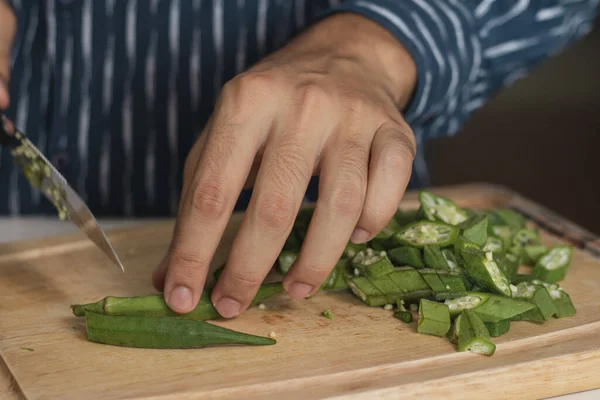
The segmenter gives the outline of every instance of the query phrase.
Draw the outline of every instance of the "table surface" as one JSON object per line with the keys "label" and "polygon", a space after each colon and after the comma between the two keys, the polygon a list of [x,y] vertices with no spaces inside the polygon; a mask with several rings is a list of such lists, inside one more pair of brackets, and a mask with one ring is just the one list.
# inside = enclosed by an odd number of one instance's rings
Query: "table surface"
{"label": "table surface", "polygon": [[[69,222],[58,221],[56,218],[44,217],[20,217],[18,218],[0,218],[0,242],[10,242],[35,239],[58,235],[70,234],[78,232],[77,228]],[[161,219],[100,219],[99,224],[105,230],[136,226],[161,221]],[[551,399],[562,400],[595,400],[600,399],[600,388],[595,390],[554,397]]]}

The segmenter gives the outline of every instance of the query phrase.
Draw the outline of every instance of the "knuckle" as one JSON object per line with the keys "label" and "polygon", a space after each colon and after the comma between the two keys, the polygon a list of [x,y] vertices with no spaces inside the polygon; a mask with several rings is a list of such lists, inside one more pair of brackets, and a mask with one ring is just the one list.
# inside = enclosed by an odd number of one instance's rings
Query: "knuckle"
{"label": "knuckle", "polygon": [[246,288],[250,288],[255,287],[261,284],[261,279],[254,273],[248,270],[232,270],[229,275],[234,286],[238,288],[241,287]]}
{"label": "knuckle", "polygon": [[191,202],[192,207],[195,212],[202,217],[211,220],[219,219],[225,215],[227,208],[227,202],[224,189],[221,184],[214,181],[202,182],[192,189]]}
{"label": "knuckle", "polygon": [[176,250],[171,253],[170,262],[169,275],[174,275],[176,280],[181,281],[191,281],[197,278],[200,272],[203,271],[207,264],[205,259],[199,254],[195,252],[187,250]]}
{"label": "knuckle", "polygon": [[348,93],[343,96],[343,104],[347,114],[351,117],[359,117],[365,114],[368,108],[368,104],[363,96],[359,94],[353,93]]}
{"label": "knuckle", "polygon": [[279,144],[277,150],[272,166],[268,171],[269,178],[278,190],[283,191],[291,190],[300,183],[308,182],[312,168],[305,154],[305,150],[302,144],[294,138],[284,137]]}
{"label": "knuckle", "polygon": [[261,226],[265,227],[270,230],[281,231],[288,230],[294,221],[294,210],[295,208],[293,200],[289,198],[289,196],[279,192],[274,192],[265,196],[264,199],[260,200],[257,206],[257,219]]}
{"label": "knuckle", "polygon": [[321,107],[330,98],[329,94],[325,88],[315,83],[306,83],[301,86],[300,90],[299,101],[301,108],[313,109]]}
{"label": "knuckle", "polygon": [[244,72],[226,83],[223,87],[221,97],[226,109],[232,109],[237,113],[243,115],[249,115],[277,89],[276,79],[269,74],[253,72]]}
{"label": "knuckle", "polygon": [[361,218],[360,225],[361,225],[367,228],[370,228],[369,231],[376,231],[378,232],[385,227],[388,222],[389,222],[393,215],[394,208],[391,208],[392,212],[386,212],[382,207],[373,205],[366,205]]}
{"label": "knuckle", "polygon": [[405,143],[400,143],[389,143],[389,145],[382,148],[379,156],[381,165],[385,168],[386,171],[403,171],[408,167],[409,169],[415,156],[412,151]]}
{"label": "knuckle", "polygon": [[295,279],[305,282],[314,284],[314,286],[318,286],[328,276],[332,269],[331,266],[322,263],[316,262],[311,262],[300,265],[297,271],[298,276]]}
{"label": "knuckle", "polygon": [[363,204],[363,199],[364,191],[360,183],[352,182],[341,182],[333,187],[330,197],[330,207],[337,213],[344,215],[356,216],[361,212]]}

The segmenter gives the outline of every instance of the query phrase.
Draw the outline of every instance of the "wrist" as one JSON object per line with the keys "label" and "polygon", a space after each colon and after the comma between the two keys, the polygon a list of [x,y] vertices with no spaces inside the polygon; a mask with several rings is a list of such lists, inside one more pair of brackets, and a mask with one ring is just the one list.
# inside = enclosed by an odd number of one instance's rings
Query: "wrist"
{"label": "wrist", "polygon": [[407,105],[416,87],[417,75],[416,64],[407,49],[387,30],[375,22],[358,14],[348,13],[339,13],[324,19],[313,27],[307,34],[315,36],[311,42],[327,48],[334,52],[336,56],[356,60],[366,67],[365,73],[375,74],[397,106],[402,109]]}

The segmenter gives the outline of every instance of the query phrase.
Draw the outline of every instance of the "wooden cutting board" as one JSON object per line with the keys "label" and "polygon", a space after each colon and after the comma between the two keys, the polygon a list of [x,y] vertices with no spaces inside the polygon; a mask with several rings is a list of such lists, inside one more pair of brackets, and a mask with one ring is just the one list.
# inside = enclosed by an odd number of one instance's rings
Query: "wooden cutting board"
{"label": "wooden cutting board", "polygon": [[[543,232],[543,242],[548,245],[567,241],[577,246],[564,288],[570,293],[578,311],[574,318],[553,319],[542,325],[525,322],[514,323],[509,333],[496,339],[497,351],[492,357],[456,352],[448,340],[415,333],[415,323],[407,325],[393,318],[391,311],[364,306],[350,294],[319,294],[310,300],[292,301],[284,293],[266,301],[266,310],[251,309],[235,320],[216,322],[222,326],[263,336],[275,331],[278,341],[277,345],[262,347],[226,347],[191,350],[157,350],[122,348],[87,342],[83,322],[71,314],[70,304],[95,301],[107,295],[130,296],[154,293],[149,276],[169,244],[172,222],[111,232],[109,236],[127,268],[124,276],[83,236],[60,237],[23,243],[0,244],[0,386],[0,397],[36,399],[206,399],[263,398],[308,399],[328,397],[409,399],[420,398],[475,399],[538,398],[600,387],[600,245],[593,236],[550,212],[509,191],[491,185],[469,185],[432,190],[469,207],[509,206],[525,214]],[[224,261],[240,220],[236,214],[214,261],[214,266]],[[403,202],[404,207],[416,207],[416,193],[409,193]],[[328,307],[335,316],[332,321],[319,314]]]}

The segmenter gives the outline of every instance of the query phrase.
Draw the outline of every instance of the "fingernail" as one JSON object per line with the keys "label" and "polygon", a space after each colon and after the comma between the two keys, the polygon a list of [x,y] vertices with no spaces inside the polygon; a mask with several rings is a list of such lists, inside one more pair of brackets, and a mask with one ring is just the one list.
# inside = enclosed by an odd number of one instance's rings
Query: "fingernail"
{"label": "fingernail", "polygon": [[168,304],[170,308],[177,312],[182,313],[186,313],[192,311],[192,293],[190,289],[184,286],[176,286],[171,292],[168,299]]}
{"label": "fingernail", "polygon": [[291,284],[288,290],[289,295],[293,298],[296,299],[302,299],[306,298],[313,289],[313,286],[306,284],[298,282],[294,282],[296,283]]}
{"label": "fingernail", "polygon": [[225,318],[231,318],[235,317],[240,314],[241,305],[239,301],[227,297],[223,297],[216,303],[215,307],[220,315]]}
{"label": "fingernail", "polygon": [[370,233],[360,228],[356,228],[353,233],[351,237],[351,241],[356,244],[361,244],[367,242],[370,236]]}

